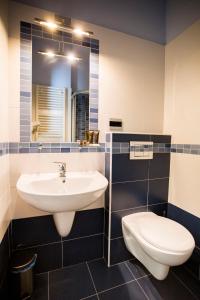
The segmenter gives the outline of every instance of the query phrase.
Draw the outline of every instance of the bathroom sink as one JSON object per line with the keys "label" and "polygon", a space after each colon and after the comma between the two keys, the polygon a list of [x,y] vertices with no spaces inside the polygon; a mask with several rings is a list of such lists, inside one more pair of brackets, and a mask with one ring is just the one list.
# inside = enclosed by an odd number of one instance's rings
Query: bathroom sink
{"label": "bathroom sink", "polygon": [[54,219],[57,229],[61,236],[65,236],[69,234],[72,226],[75,214],[75,211],[83,209],[98,199],[106,190],[108,183],[107,179],[102,174],[97,171],[91,171],[87,172],[67,172],[65,178],[59,177],[59,173],[49,173],[27,174],[22,174],[18,180],[17,187],[18,192],[22,199],[31,205],[36,208],[53,214]]}

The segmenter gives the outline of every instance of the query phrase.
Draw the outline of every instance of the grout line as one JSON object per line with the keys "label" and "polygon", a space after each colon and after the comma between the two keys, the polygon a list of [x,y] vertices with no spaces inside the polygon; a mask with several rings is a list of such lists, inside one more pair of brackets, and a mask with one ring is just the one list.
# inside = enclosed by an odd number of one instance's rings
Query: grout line
{"label": "grout line", "polygon": [[64,242],[73,241],[75,240],[87,238],[95,236],[103,235],[103,233],[98,233],[96,234],[91,235],[80,237],[79,237],[71,239],[59,241],[52,242],[50,243],[38,244],[25,247],[15,248],[11,250],[15,251],[18,251],[32,248],[46,246],[55,244],[59,244]]}
{"label": "grout line", "polygon": [[[111,147],[109,155],[110,156],[109,173],[109,204],[108,221],[108,254],[108,264],[107,262],[108,267],[110,267],[111,249],[111,220],[112,214],[111,216],[112,210],[112,162],[113,152],[112,147]],[[113,136],[114,135],[110,134],[110,145],[112,145],[113,141]]]}
{"label": "grout line", "polygon": [[98,296],[97,294],[92,294],[92,295],[79,299],[82,300],[90,299],[91,297]]}
{"label": "grout line", "polygon": [[142,286],[137,279],[136,281],[142,291],[144,295],[147,299],[148,300],[149,300],[149,298]]}
{"label": "grout line", "polygon": [[153,204],[146,205],[140,206],[129,208],[118,210],[112,211],[111,213],[121,212],[131,210],[136,210],[142,208],[146,208],[148,206],[154,206],[163,204],[167,204],[169,202],[165,201],[167,202],[161,202]]}
{"label": "grout line", "polygon": [[74,238],[70,239],[66,239],[65,241],[63,238],[63,242],[66,242],[75,240],[87,238],[95,236],[104,235],[104,234],[102,231],[101,233],[91,234],[93,235],[88,235],[81,237]]}
{"label": "grout line", "polygon": [[148,173],[147,177],[148,175],[147,189],[147,210],[148,212],[149,198],[149,190],[150,184],[149,180],[150,168],[150,160],[148,163],[148,172],[146,173]]}
{"label": "grout line", "polygon": [[94,280],[91,273],[88,263],[86,261],[86,264],[89,274],[91,278],[94,289],[95,289],[96,295],[98,299],[99,300],[98,293],[95,285]]}
{"label": "grout line", "polygon": [[[124,184],[128,183],[141,182],[150,180],[151,181],[156,180],[169,179],[169,176],[159,177],[151,178],[150,179],[148,175],[147,178],[143,179],[133,180],[125,181],[117,182],[113,182],[112,185],[119,184]],[[151,167],[147,168],[150,169],[150,168]],[[150,166],[150,161],[149,164]]]}
{"label": "grout line", "polygon": [[187,289],[194,298],[198,300],[200,298],[196,298],[198,297],[194,294],[193,293],[191,289],[178,277],[180,276],[177,276],[174,272],[173,270],[172,272],[171,272],[174,277]]}
{"label": "grout line", "polygon": [[138,279],[145,278],[143,277],[148,277],[148,275],[142,276],[138,278],[137,279],[128,265],[126,261],[125,264],[128,269],[132,275],[135,279],[137,283],[142,291],[144,295],[147,299],[148,300],[149,300],[149,298],[144,290],[138,281]]}
{"label": "grout line", "polygon": [[126,282],[115,286],[111,288],[109,288],[99,292],[98,294],[101,294],[106,292],[117,288],[125,285],[136,281],[136,279],[132,279],[132,280]]}

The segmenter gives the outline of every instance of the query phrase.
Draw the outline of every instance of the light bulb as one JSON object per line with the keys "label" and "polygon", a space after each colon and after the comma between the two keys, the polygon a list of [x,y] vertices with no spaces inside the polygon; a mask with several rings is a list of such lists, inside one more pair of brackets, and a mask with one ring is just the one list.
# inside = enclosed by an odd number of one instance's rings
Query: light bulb
{"label": "light bulb", "polygon": [[76,29],[73,29],[74,34],[78,35],[79,36],[83,36],[84,35],[88,36],[91,35],[87,32],[86,32],[79,28],[74,28]]}
{"label": "light bulb", "polygon": [[58,28],[58,25],[52,22],[42,21],[40,21],[40,24],[45,26],[52,30],[56,30],[54,29]]}

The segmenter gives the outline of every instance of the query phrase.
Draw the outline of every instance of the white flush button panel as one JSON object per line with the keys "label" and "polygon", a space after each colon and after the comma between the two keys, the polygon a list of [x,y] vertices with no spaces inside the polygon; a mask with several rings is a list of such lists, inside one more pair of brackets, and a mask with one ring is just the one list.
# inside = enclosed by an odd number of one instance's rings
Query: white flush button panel
{"label": "white flush button panel", "polygon": [[145,141],[130,141],[130,159],[133,160],[149,159],[153,159],[153,142]]}

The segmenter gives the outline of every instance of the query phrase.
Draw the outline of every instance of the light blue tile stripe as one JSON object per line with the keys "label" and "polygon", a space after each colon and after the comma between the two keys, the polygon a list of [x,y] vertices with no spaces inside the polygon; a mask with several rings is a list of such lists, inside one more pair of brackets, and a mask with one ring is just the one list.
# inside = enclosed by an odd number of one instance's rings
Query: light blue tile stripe
{"label": "light blue tile stripe", "polygon": [[[82,153],[93,152],[105,152],[110,153],[110,143],[104,144],[106,143],[100,143],[100,145],[96,147],[97,146],[80,147],[78,143],[48,143],[28,142],[20,142],[0,143],[0,157],[9,153],[11,154],[22,153],[67,153],[72,152],[70,153],[78,152]],[[200,155],[200,145],[196,144],[165,144],[162,143],[158,144],[154,144],[153,148],[151,147],[133,147],[131,150],[144,151],[149,151],[153,150],[154,153],[172,153],[187,154]],[[114,154],[129,154],[130,152],[130,148],[128,143],[113,143],[112,152]],[[41,145],[43,146],[40,148]]]}

